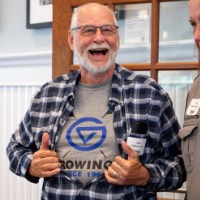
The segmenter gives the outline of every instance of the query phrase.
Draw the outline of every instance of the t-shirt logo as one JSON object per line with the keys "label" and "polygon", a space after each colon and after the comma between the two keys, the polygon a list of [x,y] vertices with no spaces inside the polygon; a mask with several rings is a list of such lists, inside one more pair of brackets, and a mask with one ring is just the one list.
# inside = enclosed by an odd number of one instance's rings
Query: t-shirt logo
{"label": "t-shirt logo", "polygon": [[[103,143],[106,138],[106,127],[101,125],[104,124],[99,119],[91,117],[84,117],[86,118],[82,118],[73,123],[69,128],[66,133],[66,138],[69,144],[74,148],[80,151],[89,151],[93,150],[97,148]],[[73,141],[73,136],[71,135],[75,133],[73,132],[77,133],[78,136],[81,140],[83,145],[77,144]],[[86,123],[95,124],[92,126],[85,126],[85,121]],[[98,140],[94,142],[90,142],[90,141],[95,138],[93,137],[98,138]]]}

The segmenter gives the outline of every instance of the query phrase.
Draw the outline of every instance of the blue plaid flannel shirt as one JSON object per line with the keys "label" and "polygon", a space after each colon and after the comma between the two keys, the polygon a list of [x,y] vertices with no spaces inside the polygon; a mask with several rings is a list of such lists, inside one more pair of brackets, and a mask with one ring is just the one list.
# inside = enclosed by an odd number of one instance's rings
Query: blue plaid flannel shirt
{"label": "blue plaid flannel shirt", "polygon": [[[127,139],[129,133],[127,129],[133,129],[131,125],[138,121],[147,124],[147,130],[145,134],[135,133],[131,131],[131,137],[142,137],[147,139],[143,155],[140,156],[140,160],[149,170],[153,178],[151,182],[147,187],[127,186],[121,186],[109,184],[105,178],[101,177],[92,181],[85,186],[67,176],[62,169],[59,174],[48,178],[44,178],[41,199],[50,200],[133,200],[156,200],[156,192],[161,191],[173,190],[181,186],[185,179],[185,171],[181,154],[180,145],[180,141],[177,134],[180,127],[173,109],[171,100],[166,92],[152,79],[144,75],[138,75],[131,71],[116,64],[112,80],[111,92],[108,104],[110,112],[114,112],[113,126],[115,131],[119,149],[123,158],[125,155],[121,147],[121,141]],[[7,154],[10,161],[10,170],[19,176],[24,177],[31,182],[38,183],[39,178],[30,176],[27,171],[32,159],[33,153],[39,149],[43,132],[49,132],[51,140],[50,149],[55,151],[55,145],[64,125],[73,109],[75,89],[80,79],[80,71],[78,70],[71,73],[61,76],[54,80],[43,85],[39,91],[33,97],[31,104],[17,130],[13,134],[7,147]]]}

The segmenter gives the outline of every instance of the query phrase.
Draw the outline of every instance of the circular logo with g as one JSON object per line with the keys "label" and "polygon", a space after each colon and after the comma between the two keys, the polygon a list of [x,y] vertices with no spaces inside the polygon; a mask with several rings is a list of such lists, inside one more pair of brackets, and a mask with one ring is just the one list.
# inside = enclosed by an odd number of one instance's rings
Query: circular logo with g
{"label": "circular logo with g", "polygon": [[[66,138],[69,144],[76,149],[80,151],[90,151],[95,149],[99,147],[104,141],[106,137],[106,127],[101,125],[104,124],[98,119],[91,117],[84,117],[86,118],[82,118],[73,123],[67,131],[66,134]],[[73,139],[72,132],[76,132],[81,140],[83,145],[79,145],[73,142]],[[87,145],[88,142],[94,138],[98,133],[100,136],[98,135],[99,139],[100,140],[96,141],[90,145]],[[86,126],[82,124],[86,122],[88,122],[93,124],[95,125],[90,126]],[[84,132],[86,132],[90,134],[85,135]]]}

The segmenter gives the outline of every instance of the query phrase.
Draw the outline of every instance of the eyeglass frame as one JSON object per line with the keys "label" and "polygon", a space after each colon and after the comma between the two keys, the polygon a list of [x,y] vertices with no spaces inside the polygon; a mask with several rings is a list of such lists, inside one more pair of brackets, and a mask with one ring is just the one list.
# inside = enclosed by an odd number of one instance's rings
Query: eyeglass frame
{"label": "eyeglass frame", "polygon": [[[115,34],[117,30],[119,27],[116,25],[108,24],[106,24],[101,26],[89,25],[84,25],[72,28],[71,31],[77,30],[81,30],[82,27],[86,27],[90,28],[88,27],[95,28],[95,32],[93,33],[91,33],[87,35],[88,34],[84,35],[81,31],[81,34],[84,36],[92,36],[96,34],[98,27],[100,30],[102,35],[107,36],[109,36]],[[115,29],[116,27],[115,32],[110,32],[110,34],[106,34],[102,32],[102,28],[105,27],[108,26],[115,27]]]}

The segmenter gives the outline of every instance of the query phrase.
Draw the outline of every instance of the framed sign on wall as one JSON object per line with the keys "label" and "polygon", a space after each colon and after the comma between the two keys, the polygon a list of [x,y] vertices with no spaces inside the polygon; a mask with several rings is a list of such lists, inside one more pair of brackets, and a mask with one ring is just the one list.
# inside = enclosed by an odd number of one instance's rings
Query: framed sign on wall
{"label": "framed sign on wall", "polygon": [[52,1],[54,0],[27,0],[26,3],[26,28],[31,29],[47,28],[52,26]]}

